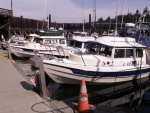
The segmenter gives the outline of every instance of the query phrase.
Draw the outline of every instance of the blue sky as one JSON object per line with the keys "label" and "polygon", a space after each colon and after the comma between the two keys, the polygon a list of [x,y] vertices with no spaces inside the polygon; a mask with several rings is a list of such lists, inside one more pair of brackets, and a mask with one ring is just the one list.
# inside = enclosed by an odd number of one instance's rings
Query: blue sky
{"label": "blue sky", "polygon": [[[94,19],[93,10],[94,0],[12,0],[13,1],[13,4],[14,16],[20,17],[21,15],[25,18],[28,18],[40,20],[45,19],[48,14],[51,14],[52,19],[53,23],[55,21],[59,23],[74,23],[83,22],[83,18],[87,23],[89,19],[88,18],[90,13],[92,16],[93,21]],[[96,15],[97,19],[101,17],[103,17],[105,20],[108,16],[113,17],[116,15],[116,9],[118,0],[95,0],[96,2]],[[137,9],[141,12],[143,12],[143,10],[147,5],[149,11],[150,9],[150,0],[126,0],[126,4],[122,14],[127,14],[128,10],[133,13],[135,13]],[[0,8],[4,8],[9,9],[11,8],[11,5],[10,0],[0,0]],[[120,14],[122,8],[125,0],[119,0],[118,9],[118,14]]]}

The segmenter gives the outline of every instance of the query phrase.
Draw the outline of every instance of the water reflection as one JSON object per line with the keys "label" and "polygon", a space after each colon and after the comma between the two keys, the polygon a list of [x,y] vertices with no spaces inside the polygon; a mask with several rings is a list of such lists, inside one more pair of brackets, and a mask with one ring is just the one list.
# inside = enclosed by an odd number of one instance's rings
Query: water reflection
{"label": "water reflection", "polygon": [[[98,105],[113,106],[111,107],[118,106],[123,106],[129,108],[133,108],[140,104],[141,102],[144,91],[148,90],[149,88],[149,78],[142,78],[144,79],[134,81],[126,82],[119,84],[109,84],[103,85],[87,86],[88,97],[90,105],[91,104]],[[58,87],[57,88],[55,91],[53,89],[53,95],[51,92],[51,97],[49,98],[61,101],[70,102],[77,102],[78,100],[79,95],[80,91],[80,86],[78,85],[62,85]]]}
{"label": "water reflection", "polygon": [[17,63],[22,64],[29,63],[29,58],[18,57],[13,54],[11,54],[12,59],[16,62],[14,63],[16,63],[19,64]]}

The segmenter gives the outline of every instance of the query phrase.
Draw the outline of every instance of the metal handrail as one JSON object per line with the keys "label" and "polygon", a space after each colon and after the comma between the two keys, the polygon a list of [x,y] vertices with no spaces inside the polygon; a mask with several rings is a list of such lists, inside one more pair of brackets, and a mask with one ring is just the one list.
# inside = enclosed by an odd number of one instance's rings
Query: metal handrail
{"label": "metal handrail", "polygon": [[[74,48],[69,48],[69,46],[67,46],[68,48],[66,50],[78,51],[76,52],[80,53],[80,55],[85,66],[86,66],[85,62],[82,56],[82,51],[81,53],[80,49]],[[66,49],[61,46],[57,46],[58,48],[62,48],[64,55],[65,55],[64,49]],[[60,52],[59,53],[60,55]]]}

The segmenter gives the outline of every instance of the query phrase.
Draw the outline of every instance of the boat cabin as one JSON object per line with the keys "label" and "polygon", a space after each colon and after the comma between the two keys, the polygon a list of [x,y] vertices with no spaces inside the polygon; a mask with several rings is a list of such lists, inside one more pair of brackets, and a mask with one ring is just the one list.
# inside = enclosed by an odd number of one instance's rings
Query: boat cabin
{"label": "boat cabin", "polygon": [[91,41],[96,39],[93,37],[81,37],[83,38],[79,37],[77,37],[75,38],[69,39],[68,42],[67,42],[69,47],[72,47],[78,49],[82,52],[86,52],[85,51],[87,47],[88,43],[87,41]]}
{"label": "boat cabin", "polygon": [[66,41],[65,37],[61,36],[34,36],[36,37],[32,37],[32,41],[31,42],[36,43],[43,44],[41,45],[53,44],[57,44],[66,45]]}
{"label": "boat cabin", "polygon": [[76,37],[87,37],[88,36],[87,32],[85,32],[75,31],[74,33],[73,31],[73,36]]}
{"label": "boat cabin", "polygon": [[78,56],[77,53],[73,55],[73,54],[69,56],[70,59],[75,60],[77,61],[75,62],[84,62],[80,60],[83,58],[85,65],[105,66],[136,66],[141,64],[141,58],[142,60],[142,64],[146,64],[146,59],[145,46],[142,45],[137,43],[136,42],[134,38],[120,37],[102,37],[94,41],[89,41],[87,45],[87,50],[86,48],[85,54],[82,54],[82,58],[79,58],[79,54]]}
{"label": "boat cabin", "polygon": [[33,42],[34,38],[34,37],[38,37],[40,35],[34,34],[30,34],[26,36],[25,39],[26,41]]}

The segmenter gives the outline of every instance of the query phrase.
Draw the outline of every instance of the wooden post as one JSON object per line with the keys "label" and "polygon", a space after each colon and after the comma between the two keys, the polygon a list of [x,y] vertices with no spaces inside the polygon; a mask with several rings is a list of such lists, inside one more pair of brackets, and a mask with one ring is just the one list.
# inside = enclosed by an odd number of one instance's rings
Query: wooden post
{"label": "wooden post", "polygon": [[51,15],[49,13],[49,30],[51,26]]}
{"label": "wooden post", "polygon": [[91,35],[91,14],[89,14],[89,35]]}
{"label": "wooden post", "polygon": [[21,27],[20,25],[21,31],[21,35],[23,32],[23,16],[21,16]]}

